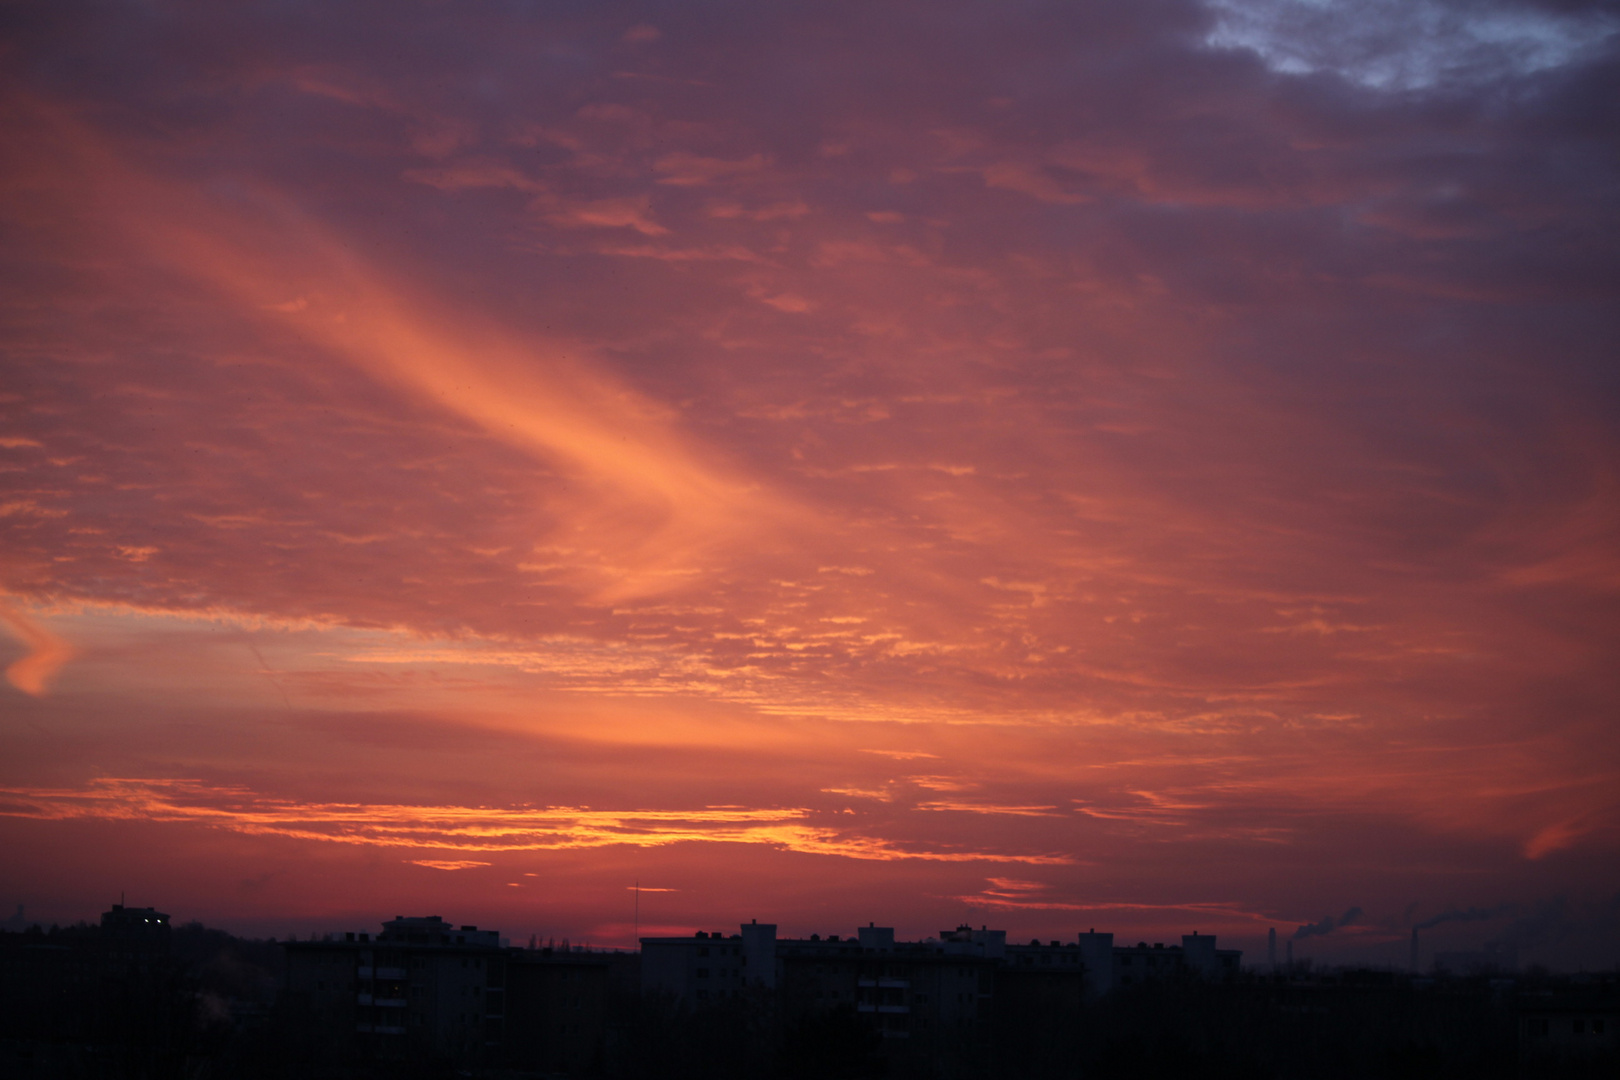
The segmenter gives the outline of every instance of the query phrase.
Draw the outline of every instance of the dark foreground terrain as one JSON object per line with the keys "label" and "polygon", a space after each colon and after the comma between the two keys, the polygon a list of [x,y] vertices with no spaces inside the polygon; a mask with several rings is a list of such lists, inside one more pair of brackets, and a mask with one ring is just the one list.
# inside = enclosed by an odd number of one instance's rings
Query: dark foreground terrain
{"label": "dark foreground terrain", "polygon": [[[105,940],[92,925],[0,934],[0,1076],[13,1080],[62,1077],[107,1080],[478,1077],[501,1078],[592,1076],[630,1080],[830,1080],[883,1077],[950,1080],[1076,1078],[1460,1078],[1619,1077],[1620,975],[1415,978],[1399,973],[1364,971],[1241,977],[1225,983],[1173,981],[1130,987],[1091,1004],[1058,984],[1005,985],[993,1010],[974,1031],[915,1040],[885,1037],[848,1003],[810,1009],[765,991],[694,1008],[637,993],[634,954],[599,955],[613,976],[593,984],[594,1028],[555,1022],[583,1008],[578,995],[541,999],[456,1054],[435,1053],[407,1035],[384,1038],[355,1030],[286,985],[286,945],[246,940],[194,924],[176,928],[160,950]],[[587,1039],[565,1068],[546,1055],[549,1040]],[[513,960],[546,961],[552,950],[511,950]]]}

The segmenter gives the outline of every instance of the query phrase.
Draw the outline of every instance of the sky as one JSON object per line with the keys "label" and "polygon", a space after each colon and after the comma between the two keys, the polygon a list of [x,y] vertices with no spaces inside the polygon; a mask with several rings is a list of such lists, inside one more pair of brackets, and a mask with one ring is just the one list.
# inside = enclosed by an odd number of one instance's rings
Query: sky
{"label": "sky", "polygon": [[1404,963],[1414,927],[1430,952],[1513,943],[1524,961],[1577,969],[1620,961],[1620,5],[1579,0],[1140,0],[1078,3],[80,2],[7,6],[0,51],[0,895],[12,923],[91,919],[119,898],[246,934],[364,930],[404,913],[598,945],[766,920],[792,935],[885,924],[914,939],[966,922],[1046,941],[1096,927],[1130,943],[1201,931],[1260,960],[1268,928],[1320,963]]}

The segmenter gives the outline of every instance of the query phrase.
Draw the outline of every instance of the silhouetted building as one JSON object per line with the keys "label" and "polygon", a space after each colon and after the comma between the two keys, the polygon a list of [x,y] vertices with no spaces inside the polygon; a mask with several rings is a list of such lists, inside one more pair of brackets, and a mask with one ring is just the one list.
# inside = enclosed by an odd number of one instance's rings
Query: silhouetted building
{"label": "silhouetted building", "polygon": [[1549,995],[1522,1001],[1519,1010],[1519,1036],[1520,1058],[1527,1061],[1613,1059],[1620,1055],[1620,1001],[1612,996],[1578,992],[1564,995]]}
{"label": "silhouetted building", "polygon": [[982,1069],[990,1054],[998,967],[1004,959],[1004,932],[961,928],[921,942],[895,942],[892,929],[868,925],[851,937],[813,935],[807,939],[788,939],[777,942],[781,1008],[788,1021],[850,1009],[881,1037],[878,1052],[900,1072],[946,1077],[973,1075]]}
{"label": "silhouetted building", "polygon": [[721,932],[700,932],[684,937],[651,937],[641,939],[641,986],[644,993],[673,995],[678,1000],[702,1004],[737,998],[746,987],[770,989],[777,985],[776,925],[753,922],[743,925],[740,933],[727,937]]}
{"label": "silhouetted building", "polygon": [[1088,1000],[1095,1000],[1112,992],[1116,984],[1115,973],[1113,934],[1091,929],[1078,935],[1077,941],[1080,954],[1084,981],[1084,991]]}
{"label": "silhouetted building", "polygon": [[362,1037],[366,1050],[386,1058],[402,1056],[407,1046],[437,1056],[480,1059],[489,1056],[501,1043],[505,1013],[505,959],[497,933],[446,923],[441,917],[401,918],[388,921],[374,942],[367,933],[347,933],[340,939],[286,943],[286,986],[290,997],[311,1009],[332,1031],[349,1030]]}
{"label": "silhouetted building", "polygon": [[[0,953],[0,1017],[5,1037],[59,1047],[72,1058],[90,1061],[105,1047],[118,1046],[123,1057],[154,1069],[171,1066],[195,1028],[191,999],[171,958],[170,916],[151,908],[128,908],[120,903],[102,915],[98,926],[85,924],[43,932],[38,926],[19,934],[6,934]],[[67,1074],[81,1067],[65,1059],[57,1065]]]}
{"label": "silhouetted building", "polygon": [[[1115,948],[1111,934],[1084,933],[1074,941],[1007,945],[1005,931],[961,926],[920,942],[896,942],[893,929],[868,923],[853,935],[778,939],[775,925],[750,923],[731,936],[720,932],[642,939],[642,989],[693,1008],[716,1007],[775,988],[781,1016],[790,1027],[850,1010],[881,1038],[880,1053],[900,1072],[944,1077],[981,1074],[993,1055],[996,1031],[1019,1031],[1020,1018],[1041,1017],[1043,1022],[1061,1022],[1118,987],[1159,979],[1219,980],[1236,977],[1241,952],[1217,949],[1213,936],[1187,934],[1179,946]],[[1042,1038],[1034,1030],[1014,1037]]]}
{"label": "silhouetted building", "polygon": [[438,916],[398,918],[386,922],[374,941],[368,933],[348,933],[318,941],[286,943],[286,988],[289,999],[312,1013],[315,1021],[334,1037],[345,1038],[361,1057],[395,1060],[418,1056],[465,1062],[502,1063],[571,1074],[587,1069],[602,1056],[612,955],[580,951],[504,948],[499,932],[450,924]]}
{"label": "silhouetted building", "polygon": [[609,1003],[615,966],[633,958],[611,954],[546,949],[509,951],[507,961],[505,1044],[500,1058],[507,1063],[552,1074],[575,1075],[599,1071],[607,1036]]}
{"label": "silhouetted building", "polygon": [[100,917],[101,939],[110,948],[122,947],[132,951],[159,952],[167,949],[171,936],[170,916],[151,907],[131,908],[118,903]]}
{"label": "silhouetted building", "polygon": [[[1010,945],[1002,931],[962,926],[919,941],[897,941],[893,929],[869,923],[852,934],[779,939],[772,923],[649,941],[644,997],[641,956],[556,948],[508,948],[497,933],[432,917],[391,919],[378,934],[340,934],[284,944],[246,942],[193,923],[172,930],[162,912],[119,905],[94,924],[0,933],[0,1074],[6,1077],[236,1075],[364,1080],[396,1075],[646,1078],[777,1076],[790,1080],[886,1076],[900,1080],[1057,1080],[1110,1075],[1447,1075],[1529,1077],[1614,1075],[1620,1063],[1620,975],[1479,977],[1463,962],[1422,979],[1402,971],[1296,966],[1286,975],[1236,972],[1240,954],[1197,932],[1174,944],[1116,946],[1108,933]],[[271,1006],[272,967],[284,975],[281,997]]]}
{"label": "silhouetted building", "polygon": [[104,973],[115,977],[125,972],[140,974],[154,971],[165,964],[170,950],[171,936],[170,916],[153,908],[130,908],[118,903],[100,917],[100,933],[97,938]]}
{"label": "silhouetted building", "polygon": [[1103,996],[1120,988],[1173,978],[1192,978],[1207,981],[1222,981],[1236,978],[1240,968],[1242,951],[1217,949],[1216,937],[1195,933],[1183,936],[1180,946],[1141,942],[1129,947],[1112,945],[1112,934],[1100,934],[1093,932],[1080,935],[1078,947],[1088,976],[1088,1000]]}

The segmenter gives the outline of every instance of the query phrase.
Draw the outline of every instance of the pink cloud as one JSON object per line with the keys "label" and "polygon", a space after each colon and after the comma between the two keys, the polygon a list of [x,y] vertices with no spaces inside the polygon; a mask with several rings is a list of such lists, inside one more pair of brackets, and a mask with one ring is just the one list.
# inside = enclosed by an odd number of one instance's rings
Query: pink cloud
{"label": "pink cloud", "polygon": [[[155,28],[116,11],[96,38],[57,14],[24,27],[3,108],[5,215],[13,260],[1,324],[10,376],[0,397],[0,582],[18,614],[10,675],[20,723],[0,732],[14,790],[88,792],[97,776],[201,776],[212,818],[140,814],[7,818],[8,845],[37,852],[55,829],[137,837],[173,870],[211,842],[345,863],[341,806],[434,807],[455,814],[543,806],[795,808],[769,842],[608,843],[481,856],[504,881],[562,866],[621,894],[620,847],[652,859],[691,917],[724,896],[679,872],[683,844],[715,881],[745,870],[772,899],[794,904],[795,859],[837,864],[814,884],[866,905],[903,892],[920,922],[974,897],[1009,919],[1192,919],[1203,901],[1249,915],[1478,902],[1604,889],[1615,850],[1612,607],[1620,572],[1613,395],[1613,184],[1601,153],[1607,60],[1580,57],[1482,97],[1281,74],[1242,50],[1205,48],[1196,5],[1080,5],[1004,20],[960,4],[931,27],[850,8],[797,21],[772,10],[722,25],[680,16],[631,27],[592,11],[532,24],[500,11],[290,25],[235,11]],[[986,879],[969,857],[1035,858],[1042,890]],[[31,739],[83,728],[107,753],[47,755]],[[221,791],[289,819],[250,834]],[[400,882],[480,879],[399,864]],[[45,694],[72,641],[74,678]],[[1442,897],[1460,879],[1496,896]],[[86,882],[97,862],[66,846]]]}
{"label": "pink cloud", "polygon": [[702,186],[762,172],[769,165],[764,155],[754,154],[740,160],[729,160],[699,155],[683,151],[678,151],[661,156],[654,164],[655,171],[660,174],[659,183],[683,187]]}
{"label": "pink cloud", "polygon": [[8,666],[5,672],[7,681],[16,689],[37,697],[45,694],[58,671],[73,658],[75,651],[68,642],[12,606],[0,600],[0,620],[12,634],[28,648],[28,653]]}

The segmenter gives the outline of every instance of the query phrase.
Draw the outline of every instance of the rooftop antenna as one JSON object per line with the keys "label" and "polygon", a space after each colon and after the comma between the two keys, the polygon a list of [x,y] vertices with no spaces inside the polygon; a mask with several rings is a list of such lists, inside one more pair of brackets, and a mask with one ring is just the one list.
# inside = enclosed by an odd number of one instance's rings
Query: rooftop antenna
{"label": "rooftop antenna", "polygon": [[633,946],[639,950],[639,878],[636,878],[634,888],[634,937]]}

